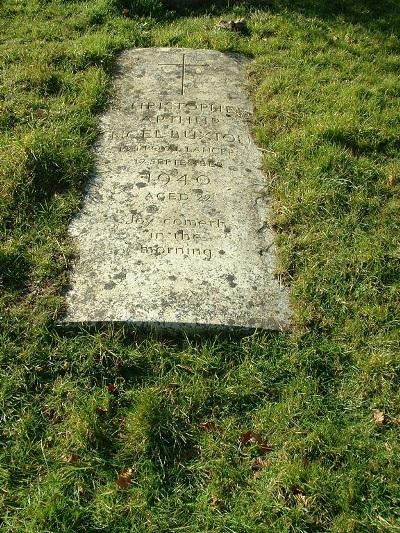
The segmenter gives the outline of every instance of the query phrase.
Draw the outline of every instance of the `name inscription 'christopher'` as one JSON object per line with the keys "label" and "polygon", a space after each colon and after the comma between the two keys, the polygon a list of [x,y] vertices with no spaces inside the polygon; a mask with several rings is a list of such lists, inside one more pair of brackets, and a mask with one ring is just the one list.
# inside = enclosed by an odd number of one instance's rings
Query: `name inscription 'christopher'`
{"label": "name inscription 'christopher'", "polygon": [[131,108],[142,111],[150,110],[154,111],[171,112],[193,111],[205,113],[217,114],[221,114],[229,118],[231,116],[250,117],[250,113],[241,107],[229,105],[224,105],[215,103],[194,101],[193,100],[184,102],[176,101],[159,101],[135,102],[131,104]]}

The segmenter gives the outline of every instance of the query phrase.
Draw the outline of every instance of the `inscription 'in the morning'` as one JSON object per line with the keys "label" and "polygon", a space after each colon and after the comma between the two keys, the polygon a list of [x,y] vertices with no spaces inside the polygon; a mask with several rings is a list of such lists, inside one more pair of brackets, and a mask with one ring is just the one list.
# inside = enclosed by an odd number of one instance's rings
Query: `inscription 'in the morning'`
{"label": "inscription 'in the morning'", "polygon": [[161,246],[159,245],[151,246],[140,244],[139,249],[140,253],[145,254],[157,256],[172,254],[175,255],[180,255],[186,257],[203,257],[203,260],[210,261],[212,257],[212,249],[194,248],[185,247],[167,246]]}

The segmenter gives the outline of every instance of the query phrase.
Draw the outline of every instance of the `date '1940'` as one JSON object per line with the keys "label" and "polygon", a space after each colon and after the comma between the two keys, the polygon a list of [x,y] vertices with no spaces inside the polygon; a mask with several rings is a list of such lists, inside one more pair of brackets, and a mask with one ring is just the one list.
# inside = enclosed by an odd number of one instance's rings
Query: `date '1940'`
{"label": "date '1940'", "polygon": [[172,176],[167,173],[163,172],[156,175],[152,175],[149,171],[145,173],[141,173],[139,177],[142,181],[138,182],[137,185],[138,187],[148,185],[163,185],[165,186],[172,183],[176,183],[180,184],[184,186],[191,185],[201,185],[203,186],[211,184],[211,179],[207,176],[202,174],[198,175],[188,176],[188,173],[181,176]]}

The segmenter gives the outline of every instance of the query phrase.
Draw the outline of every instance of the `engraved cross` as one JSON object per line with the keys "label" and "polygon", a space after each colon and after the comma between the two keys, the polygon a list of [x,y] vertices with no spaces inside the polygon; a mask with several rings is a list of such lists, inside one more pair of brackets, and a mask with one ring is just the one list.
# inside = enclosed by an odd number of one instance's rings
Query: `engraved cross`
{"label": "engraved cross", "polygon": [[182,63],[174,63],[158,64],[161,66],[175,66],[180,67],[181,71],[181,94],[184,95],[185,93],[185,84],[186,68],[189,67],[206,67],[209,65],[207,64],[195,64],[187,63],[186,60],[186,55],[184,52],[182,58]]}

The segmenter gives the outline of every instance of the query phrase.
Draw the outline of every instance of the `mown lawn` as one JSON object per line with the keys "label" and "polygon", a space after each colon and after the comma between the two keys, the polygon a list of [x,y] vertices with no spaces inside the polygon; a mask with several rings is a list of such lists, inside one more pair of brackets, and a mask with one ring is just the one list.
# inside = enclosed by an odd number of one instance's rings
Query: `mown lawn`
{"label": "mown lawn", "polygon": [[[196,13],[167,12],[154,0],[136,2],[45,0],[0,0],[0,361],[1,375],[0,482],[1,532],[126,532],[155,533],[400,532],[399,272],[400,114],[400,3],[387,0],[271,0],[216,7],[202,5]],[[274,223],[279,236],[280,274],[291,286],[295,319],[293,333],[255,335],[243,339],[211,338],[178,339],[155,337],[119,327],[93,331],[58,326],[73,248],[66,234],[68,223],[79,208],[84,184],[93,167],[90,145],[96,137],[97,114],[107,103],[112,65],[120,49],[140,46],[180,46],[240,52],[255,58],[249,72],[249,85],[256,108],[254,132],[265,153],[266,186],[274,198]],[[239,34],[215,28],[219,20],[244,17],[250,31]],[[122,15],[122,8],[130,8],[130,17]]]}

